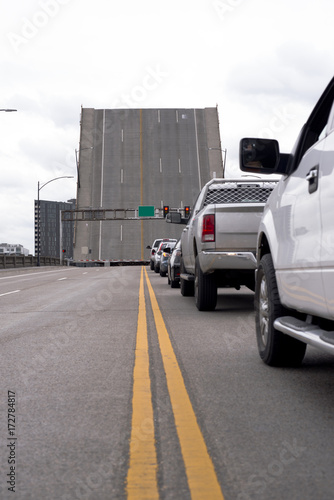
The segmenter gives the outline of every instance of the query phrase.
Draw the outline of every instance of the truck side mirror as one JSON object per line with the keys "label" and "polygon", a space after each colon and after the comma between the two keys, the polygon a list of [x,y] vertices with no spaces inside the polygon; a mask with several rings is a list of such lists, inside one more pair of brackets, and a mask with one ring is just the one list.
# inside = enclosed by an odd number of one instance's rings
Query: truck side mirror
{"label": "truck side mirror", "polygon": [[181,214],[178,212],[169,212],[166,217],[166,222],[171,223],[177,224],[181,224]]}
{"label": "truck side mirror", "polygon": [[240,142],[239,158],[240,164],[240,169],[243,171],[264,174],[272,174],[277,172],[277,168],[280,160],[279,145],[277,141],[272,139],[243,138]]}
{"label": "truck side mirror", "polygon": [[190,217],[187,217],[183,218],[180,212],[171,212],[165,217],[166,222],[170,223],[179,224],[188,224],[189,218]]}

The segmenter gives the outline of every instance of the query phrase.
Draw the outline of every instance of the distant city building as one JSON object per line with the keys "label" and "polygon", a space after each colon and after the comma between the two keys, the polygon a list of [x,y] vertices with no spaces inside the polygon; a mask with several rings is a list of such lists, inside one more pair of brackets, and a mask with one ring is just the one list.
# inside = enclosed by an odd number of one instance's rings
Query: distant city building
{"label": "distant city building", "polygon": [[[70,221],[64,221],[60,226],[60,212],[64,210],[74,210],[76,201],[72,199],[67,202],[61,202],[40,200],[40,257],[55,257],[60,258],[61,254],[66,258],[73,258],[73,247],[74,223]],[[38,200],[35,200],[35,256],[37,255],[38,243]]]}
{"label": "distant city building", "polygon": [[29,254],[29,250],[25,248],[21,245],[19,244],[15,244],[1,243],[0,246],[0,255],[23,255],[27,256]]}
{"label": "distant city building", "polygon": [[[77,210],[101,209],[103,219],[103,209],[136,209],[140,206],[149,206],[159,210],[165,206],[176,209],[192,206],[202,186],[212,178],[224,176],[219,128],[218,111],[216,107],[200,109],[104,109],[82,108],[80,142],[78,154]],[[178,238],[184,226],[168,224],[163,220],[87,220],[75,222],[75,236],[74,257],[75,261],[86,260],[141,260],[150,257],[147,248],[156,238],[167,237]]]}

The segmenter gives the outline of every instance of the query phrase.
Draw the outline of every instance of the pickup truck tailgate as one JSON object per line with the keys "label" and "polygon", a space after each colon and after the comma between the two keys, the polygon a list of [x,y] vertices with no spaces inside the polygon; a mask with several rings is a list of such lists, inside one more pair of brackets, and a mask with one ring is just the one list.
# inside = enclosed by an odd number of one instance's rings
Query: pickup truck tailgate
{"label": "pickup truck tailgate", "polygon": [[261,206],[235,207],[216,207],[216,242],[215,247],[216,251],[229,251],[233,249],[235,251],[250,251],[256,249],[257,234],[263,210],[263,205]]}
{"label": "pickup truck tailgate", "polygon": [[235,251],[247,251],[255,249],[258,229],[260,222],[264,206],[277,182],[254,182],[233,180],[222,183],[212,184],[208,190],[204,204],[209,211],[212,207],[212,211],[216,214],[216,234],[215,251],[228,251],[233,249]]}

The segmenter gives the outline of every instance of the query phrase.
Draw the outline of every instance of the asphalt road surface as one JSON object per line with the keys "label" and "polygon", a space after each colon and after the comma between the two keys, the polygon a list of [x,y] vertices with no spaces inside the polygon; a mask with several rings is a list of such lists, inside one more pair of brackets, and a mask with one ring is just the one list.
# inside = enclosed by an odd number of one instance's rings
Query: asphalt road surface
{"label": "asphalt road surface", "polygon": [[297,369],[276,369],[265,366],[258,356],[254,329],[253,294],[248,290],[220,290],[215,312],[198,312],[192,297],[181,297],[179,289],[171,289],[164,278],[146,268],[139,267],[55,268],[0,272],[0,468],[1,472],[0,497],[33,500],[157,498],[165,499],[292,500],[331,500],[334,495],[334,404],[333,399],[334,359],[309,347],[303,366]]}

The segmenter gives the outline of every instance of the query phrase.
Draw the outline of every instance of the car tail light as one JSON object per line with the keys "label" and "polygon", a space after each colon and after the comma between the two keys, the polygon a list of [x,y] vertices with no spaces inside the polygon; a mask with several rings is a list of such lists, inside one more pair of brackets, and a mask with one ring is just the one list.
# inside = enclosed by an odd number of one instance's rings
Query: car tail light
{"label": "car tail light", "polygon": [[202,237],[202,242],[214,242],[215,240],[215,217],[214,213],[209,215],[205,215],[203,218]]}

